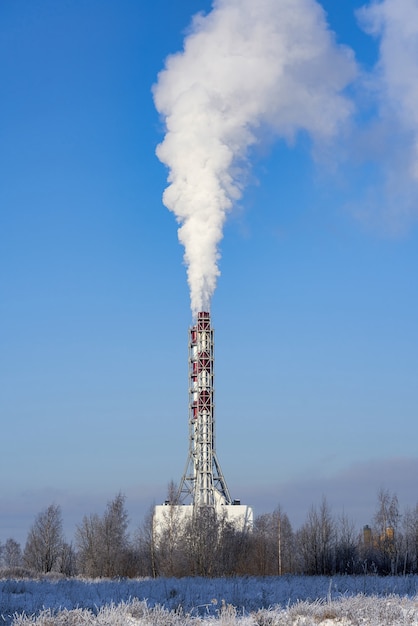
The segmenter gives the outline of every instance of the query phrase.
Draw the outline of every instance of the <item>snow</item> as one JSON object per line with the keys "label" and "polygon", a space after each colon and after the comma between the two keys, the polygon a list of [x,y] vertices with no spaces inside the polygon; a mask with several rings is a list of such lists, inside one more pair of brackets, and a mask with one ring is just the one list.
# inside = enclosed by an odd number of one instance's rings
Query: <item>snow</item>
{"label": "snow", "polygon": [[126,625],[133,626],[187,626],[205,624],[224,626],[309,626],[314,624],[324,626],[353,626],[358,623],[367,626],[411,625],[418,626],[418,576],[396,577],[357,576],[319,577],[283,576],[284,577],[211,579],[194,578],[172,579],[85,580],[81,579],[36,580],[26,579],[0,579],[0,624],[19,626],[34,624],[41,626],[84,624],[88,626]]}

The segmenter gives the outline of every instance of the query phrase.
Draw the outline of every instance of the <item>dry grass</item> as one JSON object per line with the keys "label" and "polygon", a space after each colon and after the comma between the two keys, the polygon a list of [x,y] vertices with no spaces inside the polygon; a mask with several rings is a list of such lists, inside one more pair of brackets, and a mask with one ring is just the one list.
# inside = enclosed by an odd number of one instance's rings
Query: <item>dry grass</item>
{"label": "dry grass", "polygon": [[215,616],[186,614],[181,610],[168,610],[160,606],[150,608],[145,601],[134,600],[128,603],[112,604],[103,607],[96,612],[85,609],[78,609],[58,611],[44,610],[37,616],[18,615],[14,617],[13,626],[201,626],[205,625],[218,626],[346,626],[418,626],[418,602],[414,599],[401,598],[397,596],[390,596],[386,598],[356,596],[333,601],[300,602],[291,607],[263,609],[246,614],[239,613],[234,606],[223,603]]}

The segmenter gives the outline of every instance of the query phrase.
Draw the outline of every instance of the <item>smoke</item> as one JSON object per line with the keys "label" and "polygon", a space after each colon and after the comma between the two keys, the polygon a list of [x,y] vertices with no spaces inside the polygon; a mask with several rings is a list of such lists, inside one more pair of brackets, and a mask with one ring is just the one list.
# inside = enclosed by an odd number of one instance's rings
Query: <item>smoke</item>
{"label": "smoke", "polygon": [[[418,214],[418,70],[418,0],[384,0],[380,2],[373,1],[356,13],[364,30],[377,40],[379,48],[378,61],[367,77],[368,84],[377,112],[373,128],[374,136],[379,138],[380,157],[378,163],[381,180],[379,185],[376,180],[366,191],[369,207],[364,203],[361,209],[367,222],[385,233],[394,234],[403,233]],[[369,133],[369,145],[373,143],[373,139]]]}
{"label": "smoke", "polygon": [[268,133],[291,142],[299,131],[307,131],[314,142],[331,139],[352,112],[352,105],[343,92],[356,74],[356,66],[350,50],[337,44],[327,25],[324,11],[315,0],[215,0],[210,14],[195,16],[182,51],[169,57],[153,89],[155,104],[165,123],[166,131],[164,140],[157,148],[158,158],[169,168],[168,185],[163,196],[163,202],[175,215],[179,225],[178,236],[185,249],[184,257],[187,269],[193,315],[202,310],[210,310],[210,302],[219,274],[219,248],[226,216],[242,194],[251,146]]}
{"label": "smoke", "polygon": [[380,38],[380,56],[375,72],[375,78],[382,116],[395,116],[406,131],[410,133],[411,139],[411,176],[418,181],[418,83],[416,79],[418,75],[418,5],[417,0],[385,0],[379,3],[375,2],[359,11],[358,14],[365,30],[370,34]]}

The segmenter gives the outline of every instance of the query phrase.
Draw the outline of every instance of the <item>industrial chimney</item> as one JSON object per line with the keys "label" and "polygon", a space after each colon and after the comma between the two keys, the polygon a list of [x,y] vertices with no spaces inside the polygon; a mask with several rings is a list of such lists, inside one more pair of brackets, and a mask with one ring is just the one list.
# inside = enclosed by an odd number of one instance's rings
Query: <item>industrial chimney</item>
{"label": "industrial chimney", "polygon": [[189,329],[189,452],[186,467],[180,485],[178,495],[178,502],[185,502],[188,498],[191,503],[198,507],[205,506],[215,507],[232,504],[231,498],[216,455],[215,444],[214,395],[214,332],[211,326],[210,316],[209,312],[198,312],[196,324]]}
{"label": "industrial chimney", "polygon": [[[154,531],[157,538],[172,518],[174,512],[176,518],[186,521],[191,518],[196,511],[204,507],[212,509],[215,513],[223,515],[239,529],[244,530],[252,527],[253,513],[251,507],[241,504],[239,500],[232,500],[217,458],[215,446],[214,385],[214,335],[209,312],[198,312],[196,322],[189,330],[189,446],[187,462],[174,502],[166,501],[164,505],[156,505],[154,513]],[[167,507],[171,507],[171,514],[168,513]]]}

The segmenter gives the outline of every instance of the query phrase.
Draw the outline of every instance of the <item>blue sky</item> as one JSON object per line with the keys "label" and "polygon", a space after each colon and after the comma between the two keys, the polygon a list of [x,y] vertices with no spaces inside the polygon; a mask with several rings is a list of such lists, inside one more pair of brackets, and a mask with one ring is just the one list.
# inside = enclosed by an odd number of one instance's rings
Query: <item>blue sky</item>
{"label": "blue sky", "polygon": [[[68,538],[84,514],[101,511],[118,490],[125,493],[133,527],[137,526],[151,505],[163,501],[169,480],[180,481],[187,455],[187,330],[192,321],[189,291],[174,215],[161,203],[168,172],[154,152],[164,138],[165,125],[153,102],[152,89],[168,55],[181,50],[194,13],[211,11],[211,3],[203,0],[139,2],[132,0],[74,0],[70,2],[5,0],[0,4],[0,411],[2,427],[0,541],[12,536],[23,542],[35,514],[53,502],[61,505]],[[279,502],[297,528],[308,510],[325,495],[337,516],[343,509],[359,526],[371,520],[380,487],[397,492],[402,507],[417,504],[417,339],[418,186],[414,171],[418,121],[414,115],[413,83],[418,62],[418,20],[405,19],[401,0],[388,0],[375,6],[374,34],[361,29],[354,11],[365,3],[324,1],[334,54],[341,54],[340,43],[351,48],[354,71],[341,90],[352,110],[324,147],[300,121],[290,142],[270,123],[249,151],[242,196],[229,211],[220,245],[220,274],[211,304],[216,346],[216,403],[217,453],[232,496],[254,506],[256,514],[273,510]],[[302,13],[317,4],[300,0]],[[417,0],[408,0],[408,11],[418,11]]]}

